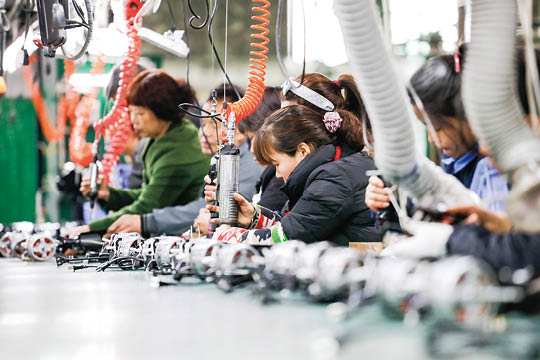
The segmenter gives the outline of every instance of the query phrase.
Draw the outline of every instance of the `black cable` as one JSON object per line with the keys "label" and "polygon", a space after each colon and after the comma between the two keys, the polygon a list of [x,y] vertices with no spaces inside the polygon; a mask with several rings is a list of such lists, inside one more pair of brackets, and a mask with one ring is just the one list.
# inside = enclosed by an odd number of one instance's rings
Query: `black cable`
{"label": "black cable", "polygon": [[206,16],[201,25],[195,25],[192,23],[196,20],[200,20],[202,17],[197,14],[193,9],[192,5],[191,4],[191,0],[188,0],[188,5],[189,9],[193,16],[191,17],[189,22],[190,26],[194,29],[199,30],[205,27],[207,24],[209,20],[209,13],[210,15],[209,8],[209,1],[205,0],[206,10]]}
{"label": "black cable", "polygon": [[304,1],[302,0],[302,9],[303,25],[303,29],[304,35],[303,39],[304,43],[303,54],[303,65],[301,78],[300,85],[302,85],[305,79],[306,58],[306,21],[305,16]]}
{"label": "black cable", "polygon": [[218,2],[218,0],[216,0],[212,13],[210,16],[208,24],[208,37],[212,47],[215,56],[219,66],[223,73],[226,78],[226,79],[229,84],[233,89],[238,99],[242,98],[239,93],[235,86],[232,83],[227,72],[226,71],[222,63],[216,48],[212,37],[212,33],[211,33],[213,21],[216,13]]}
{"label": "black cable", "polygon": [[283,0],[279,0],[278,2],[277,13],[276,26],[275,30],[276,34],[275,36],[276,48],[276,55],[279,66],[281,71],[283,75],[286,80],[289,79],[289,76],[286,69],[282,59],[280,50],[281,38],[281,22],[282,10]]}
{"label": "black cable", "polygon": [[[188,29],[186,21],[186,15],[185,0],[182,0],[183,21],[185,35],[187,48],[190,49],[189,40],[189,36]],[[190,74],[190,55],[191,51],[188,51],[186,58],[187,63],[186,80],[188,87],[191,88],[189,76]],[[198,106],[199,104],[196,98],[194,99]]]}
{"label": "black cable", "polygon": [[171,23],[170,29],[173,33],[176,29],[175,30],[176,21],[172,7],[169,0],[166,1],[168,8],[169,12],[169,16]]}

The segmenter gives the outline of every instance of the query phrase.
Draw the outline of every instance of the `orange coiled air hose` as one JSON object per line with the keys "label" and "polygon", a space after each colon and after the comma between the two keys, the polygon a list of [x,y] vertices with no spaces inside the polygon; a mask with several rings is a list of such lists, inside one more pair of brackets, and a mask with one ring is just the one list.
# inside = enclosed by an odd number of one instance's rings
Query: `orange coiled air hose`
{"label": "orange coiled air hose", "polygon": [[101,163],[100,174],[104,176],[106,182],[110,184],[110,178],[112,171],[124,149],[128,139],[131,128],[131,122],[126,101],[127,89],[136,74],[136,69],[139,60],[141,44],[141,40],[138,35],[138,31],[141,21],[136,21],[138,13],[142,7],[142,3],[138,0],[130,0],[125,4],[128,41],[128,50],[124,58],[120,71],[120,80],[113,107],[107,115],[94,124],[94,128],[96,133],[96,140],[107,131],[111,137],[110,143]]}
{"label": "orange coiled air hose", "polygon": [[[73,109],[72,102],[75,97],[79,98],[77,94],[69,85],[65,96],[60,99],[57,107],[56,126],[52,124],[45,102],[41,94],[40,88],[38,83],[34,83],[33,77],[34,75],[29,65],[23,68],[23,77],[27,87],[30,91],[31,99],[44,135],[46,139],[49,143],[54,143],[59,141],[65,137],[65,128],[68,117],[73,114]],[[72,61],[64,60],[66,83],[69,84],[69,78],[75,71],[75,65]],[[30,57],[30,64],[35,63],[35,57]]]}
{"label": "orange coiled air hose", "polygon": [[[78,102],[78,94],[73,113],[70,117],[72,128],[69,143],[69,151],[71,160],[76,164],[82,166],[87,166],[91,163],[93,158],[92,149],[92,143],[86,142],[86,134],[90,123],[92,111],[94,107],[96,99],[99,90],[95,88],[86,94]],[[105,64],[101,57],[97,57],[92,63],[92,66],[90,72],[93,75],[103,73]]]}
{"label": "orange coiled air hose", "polygon": [[225,115],[227,119],[231,111],[235,113],[237,123],[254,112],[262,100],[264,94],[265,86],[264,82],[266,73],[266,67],[269,39],[267,36],[269,33],[268,26],[270,22],[268,19],[270,13],[268,9],[271,3],[267,0],[251,0],[255,3],[260,3],[264,5],[252,7],[253,12],[258,12],[263,14],[252,16],[250,19],[261,22],[250,26],[251,29],[261,31],[250,35],[252,38],[260,40],[259,42],[252,42],[250,45],[257,50],[250,51],[250,56],[256,56],[259,58],[250,58],[250,68],[251,68],[248,87],[243,98],[227,107]]}

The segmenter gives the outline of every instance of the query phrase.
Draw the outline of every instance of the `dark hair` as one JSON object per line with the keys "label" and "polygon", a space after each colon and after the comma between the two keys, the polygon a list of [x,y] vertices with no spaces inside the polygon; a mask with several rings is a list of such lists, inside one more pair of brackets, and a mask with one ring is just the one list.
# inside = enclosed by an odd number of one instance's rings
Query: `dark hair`
{"label": "dark hair", "polygon": [[270,114],[279,109],[281,105],[280,92],[280,87],[266,87],[263,97],[261,102],[255,111],[249,116],[245,118],[238,123],[238,128],[241,133],[245,134],[246,132],[250,132],[254,133],[260,129],[263,124],[265,120]]}
{"label": "dark hair", "polygon": [[194,98],[193,90],[185,82],[183,86],[170,76],[162,71],[159,70],[155,71],[144,71],[135,77],[133,81],[128,87],[126,100],[128,104],[149,108],[159,119],[170,121],[178,121],[182,119],[183,113],[177,107],[178,103],[193,102]]}
{"label": "dark hair", "polygon": [[[108,100],[113,100],[116,95],[118,89],[120,78],[120,71],[122,64],[117,64],[112,68],[111,73],[110,79],[105,90],[105,95]],[[145,67],[139,64],[135,69],[135,74],[130,77],[134,77],[141,72],[147,70]]]}
{"label": "dark hair", "polygon": [[[331,144],[340,144],[340,138],[347,137],[350,133],[352,127],[357,126],[358,118],[350,111],[339,109],[337,111],[342,119],[341,127],[333,134],[327,131],[320,113],[302,105],[291,105],[276,111],[268,117],[261,128],[256,133],[254,141],[253,151],[257,160],[264,165],[272,165],[272,160],[270,156],[272,152],[284,153],[292,156],[296,153],[298,145],[303,142],[317,149],[322,145]],[[354,147],[363,146],[361,137],[360,144]]]}
{"label": "dark hair", "polygon": [[[216,92],[216,96],[217,100],[224,100],[227,102],[234,102],[240,100],[236,95],[237,91],[242,98],[244,95],[244,90],[238,86],[233,84],[234,88],[227,83],[224,88],[223,84],[217,85],[214,89]],[[208,98],[206,102],[212,101],[212,95],[213,89],[209,94]],[[236,92],[235,91],[236,88]]]}
{"label": "dark hair", "polygon": [[[456,61],[453,55],[444,55],[433,58],[422,65],[412,76],[410,82],[412,87],[415,91],[420,99],[434,126],[448,126],[445,117],[452,117],[462,121],[467,121],[466,115],[464,110],[461,93],[463,62],[465,57],[466,45],[462,45],[456,54],[459,58],[460,64],[460,71],[456,72]],[[412,95],[409,91],[409,97],[414,105],[414,100]]]}
{"label": "dark hair", "polygon": [[[413,75],[410,81],[413,88],[419,97],[432,122],[436,125],[445,126],[447,123],[443,117],[453,117],[461,121],[468,121],[463,106],[461,91],[463,69],[466,58],[468,44],[462,44],[456,54],[459,59],[460,65],[460,71],[456,72],[456,60],[454,54],[443,55],[431,59],[420,67]],[[517,53],[517,87],[521,105],[526,115],[530,112],[527,96],[526,73],[525,59],[523,49],[518,48]],[[537,62],[537,66],[540,70],[540,51],[535,49]],[[414,100],[409,92],[410,99],[414,105]]]}
{"label": "dark hair", "polygon": [[[350,130],[355,132],[353,138],[362,137],[362,117],[366,122],[367,138],[370,143],[373,143],[371,124],[363,103],[361,96],[353,76],[346,74],[340,75],[336,81],[332,81],[326,76],[319,73],[305,73],[304,78],[303,85],[323,96],[331,102],[335,107],[334,111],[343,109],[355,114],[359,121],[356,127],[354,127]],[[294,101],[300,105],[304,105],[324,116],[325,111],[321,109],[302,98],[289,91],[288,93],[283,96],[283,100]],[[302,78],[300,74],[294,81],[301,82]]]}

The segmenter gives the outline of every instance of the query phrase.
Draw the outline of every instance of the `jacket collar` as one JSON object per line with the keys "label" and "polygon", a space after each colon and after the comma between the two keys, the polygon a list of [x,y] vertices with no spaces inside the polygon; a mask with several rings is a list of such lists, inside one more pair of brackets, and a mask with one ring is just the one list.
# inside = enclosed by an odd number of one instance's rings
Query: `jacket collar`
{"label": "jacket collar", "polygon": [[292,172],[286,182],[280,189],[288,196],[290,203],[290,208],[292,208],[302,195],[308,178],[313,171],[318,167],[326,163],[333,161],[336,154],[336,147],[330,144],[328,145],[324,145],[318,149],[315,153],[307,155],[296,167]]}

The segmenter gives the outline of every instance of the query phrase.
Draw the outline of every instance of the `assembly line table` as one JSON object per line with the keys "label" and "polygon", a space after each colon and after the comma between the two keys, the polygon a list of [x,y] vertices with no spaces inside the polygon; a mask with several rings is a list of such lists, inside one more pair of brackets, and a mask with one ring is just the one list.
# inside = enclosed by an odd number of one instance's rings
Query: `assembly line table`
{"label": "assembly line table", "polygon": [[[326,306],[300,301],[288,301],[266,306],[246,288],[226,294],[212,284],[192,284],[154,288],[150,284],[149,275],[142,271],[108,270],[99,274],[93,269],[86,269],[75,272],[68,270],[66,265],[57,269],[53,261],[42,263],[31,263],[12,258],[0,258],[0,360],[37,359],[49,360],[168,359],[247,359],[259,360],[317,359],[428,359],[424,344],[424,331],[423,326],[408,328],[402,322],[385,319],[376,305],[371,305],[361,310],[348,325],[354,329],[339,351],[329,332],[339,333],[342,328],[330,322]],[[492,359],[486,355],[469,358]]]}

